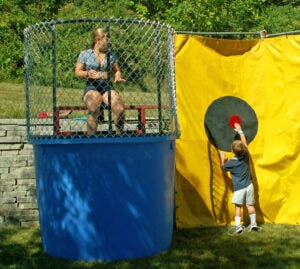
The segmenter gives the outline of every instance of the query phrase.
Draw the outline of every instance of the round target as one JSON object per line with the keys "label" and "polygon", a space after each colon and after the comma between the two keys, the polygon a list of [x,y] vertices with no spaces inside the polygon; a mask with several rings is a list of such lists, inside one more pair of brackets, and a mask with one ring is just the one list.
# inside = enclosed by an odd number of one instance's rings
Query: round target
{"label": "round target", "polygon": [[231,151],[231,144],[235,138],[237,140],[237,135],[234,129],[234,124],[237,123],[241,124],[243,130],[247,138],[247,142],[248,144],[253,140],[256,135],[258,128],[258,122],[257,117],[254,110],[250,106],[247,102],[239,98],[231,96],[226,96],[221,98],[217,99],[211,103],[206,112],[204,121],[205,129],[207,135],[209,140],[217,149],[225,151]]}

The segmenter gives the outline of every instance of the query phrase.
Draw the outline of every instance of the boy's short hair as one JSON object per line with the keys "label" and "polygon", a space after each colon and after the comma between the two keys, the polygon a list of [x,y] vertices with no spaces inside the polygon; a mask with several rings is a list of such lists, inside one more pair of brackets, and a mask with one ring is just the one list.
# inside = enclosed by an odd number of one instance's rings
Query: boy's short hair
{"label": "boy's short hair", "polygon": [[232,152],[238,157],[239,157],[243,156],[246,152],[246,148],[242,141],[239,140],[235,140],[231,145]]}

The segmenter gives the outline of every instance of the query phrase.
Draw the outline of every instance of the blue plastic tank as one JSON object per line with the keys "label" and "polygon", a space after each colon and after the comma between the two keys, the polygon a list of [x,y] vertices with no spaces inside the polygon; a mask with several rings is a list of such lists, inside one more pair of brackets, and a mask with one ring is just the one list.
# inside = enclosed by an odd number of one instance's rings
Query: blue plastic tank
{"label": "blue plastic tank", "polygon": [[149,256],[167,249],[171,245],[173,225],[174,193],[174,160],[175,146],[174,139],[166,136],[150,137],[91,139],[48,139],[32,141],[34,148],[39,213],[43,247],[46,253],[52,256],[76,260],[101,260],[105,261]]}

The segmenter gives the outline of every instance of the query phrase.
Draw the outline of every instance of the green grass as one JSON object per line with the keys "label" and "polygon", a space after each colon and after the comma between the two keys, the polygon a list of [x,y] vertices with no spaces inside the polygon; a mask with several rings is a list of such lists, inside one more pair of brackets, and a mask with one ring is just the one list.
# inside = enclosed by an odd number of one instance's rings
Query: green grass
{"label": "green grass", "polygon": [[238,236],[228,236],[226,227],[202,227],[191,229],[179,229],[174,232],[173,241],[169,250],[155,256],[144,258],[111,262],[93,262],[69,261],[57,258],[47,256],[42,250],[39,230],[36,228],[22,228],[4,227],[0,228],[0,269],[17,268],[32,269],[36,268],[45,269],[113,269],[174,269],[215,268],[230,269],[239,268],[246,269],[251,268],[294,269],[300,269],[300,226],[265,224],[260,232],[246,232]]}
{"label": "green grass", "polygon": [[[25,98],[25,84],[17,84],[6,82],[0,82],[0,118],[8,118],[23,119],[26,117]],[[33,115],[35,115],[40,112],[52,110],[52,89],[45,87],[39,87],[31,86],[31,94],[35,97],[31,101],[31,107]],[[132,88],[128,89],[124,89],[125,86],[122,86],[121,93],[122,98],[126,104],[157,104],[157,94],[150,92],[146,92],[136,91]],[[82,98],[82,89],[58,89],[57,96],[58,105],[73,105],[71,106],[80,105],[78,106],[84,105]],[[162,93],[162,104],[169,104],[169,97],[167,93]],[[72,117],[80,117],[86,115],[86,111],[81,112],[77,111],[72,113]],[[136,111],[128,110],[126,113],[126,117],[136,117]],[[147,112],[147,117],[156,117],[157,111],[151,110]]]}
{"label": "green grass", "polygon": [[14,118],[18,119],[25,118],[25,86],[22,84],[15,84],[11,83],[1,82],[0,85],[0,118]]}

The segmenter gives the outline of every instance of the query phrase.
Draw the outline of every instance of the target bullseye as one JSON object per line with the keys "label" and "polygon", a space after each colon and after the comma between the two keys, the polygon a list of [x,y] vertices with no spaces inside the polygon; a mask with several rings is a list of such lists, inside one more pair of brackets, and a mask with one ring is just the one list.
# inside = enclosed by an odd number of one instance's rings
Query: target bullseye
{"label": "target bullseye", "polygon": [[210,143],[214,145],[217,149],[225,151],[231,151],[231,142],[235,139],[236,133],[234,129],[234,124],[237,123],[241,124],[243,130],[247,137],[248,144],[253,140],[256,135],[258,128],[258,122],[257,117],[255,112],[248,103],[241,99],[233,96],[226,96],[217,99],[212,102],[209,106],[206,112],[204,121],[205,129],[208,138]]}
{"label": "target bullseye", "polygon": [[242,120],[241,120],[240,116],[236,115],[232,115],[228,120],[229,127],[230,126],[233,128],[235,128],[235,123],[237,123],[241,125],[242,124]]}

